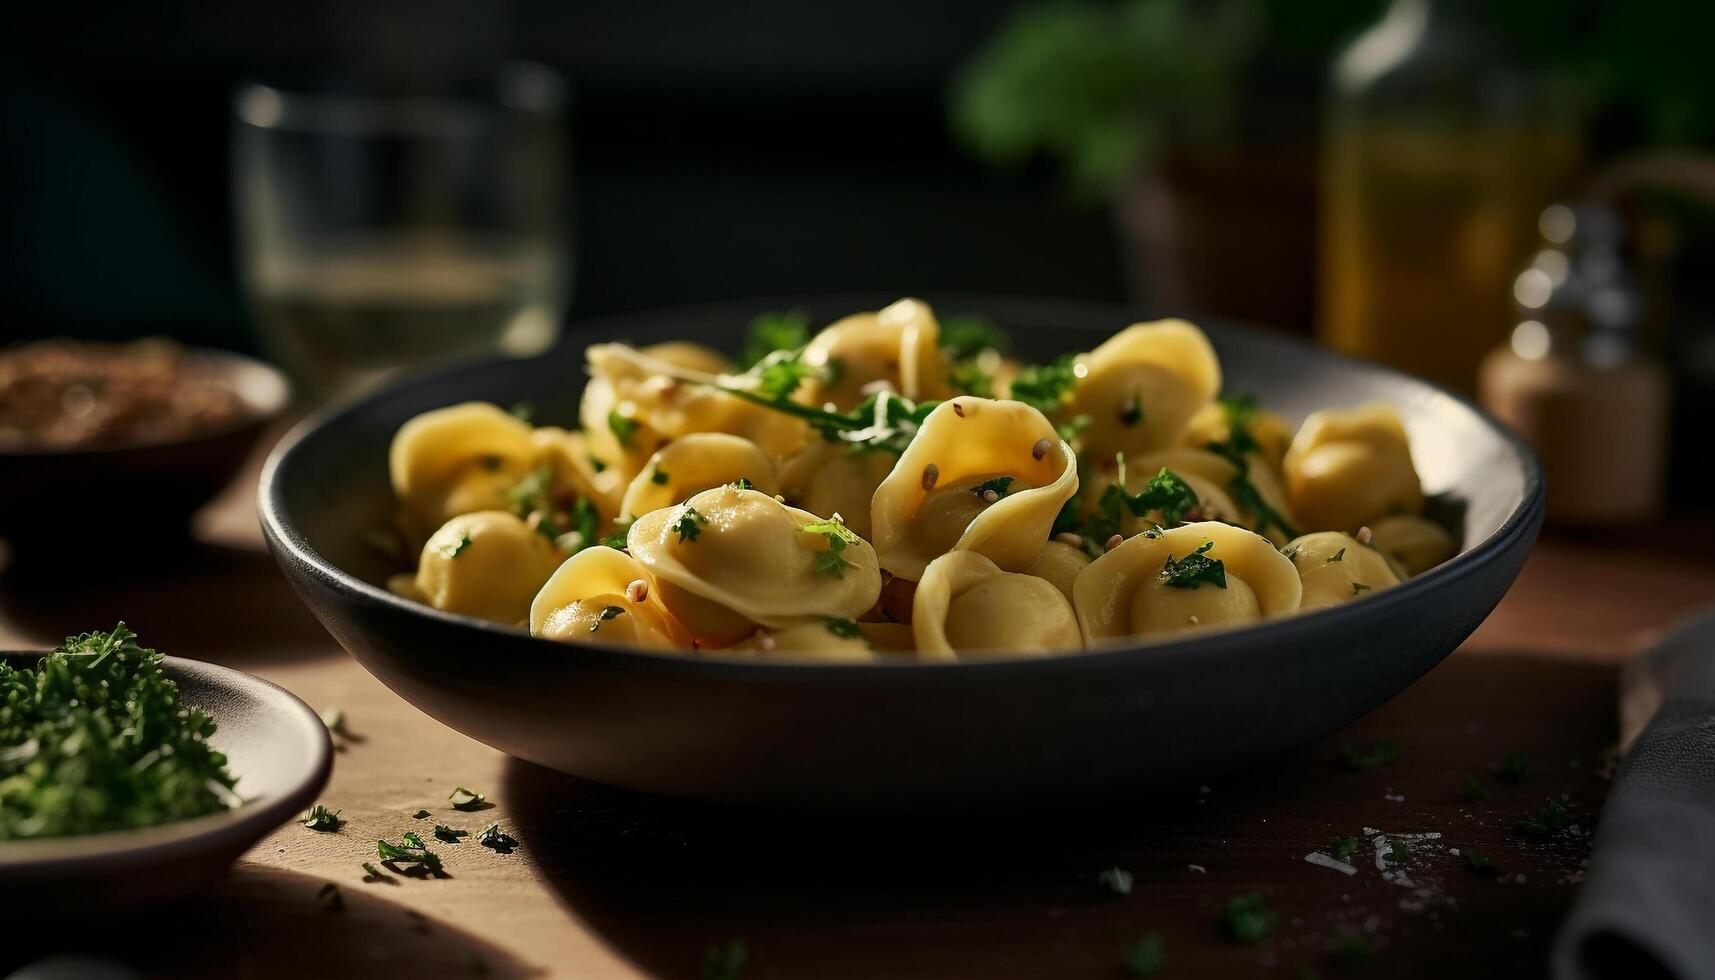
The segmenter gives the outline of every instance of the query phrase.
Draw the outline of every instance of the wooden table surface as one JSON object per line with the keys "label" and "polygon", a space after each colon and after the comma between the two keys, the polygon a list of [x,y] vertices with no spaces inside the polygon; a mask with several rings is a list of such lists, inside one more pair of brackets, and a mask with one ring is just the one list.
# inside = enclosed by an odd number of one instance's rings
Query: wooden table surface
{"label": "wooden table surface", "polygon": [[[0,967],[54,953],[99,954],[146,975],[243,977],[454,976],[697,977],[706,947],[739,938],[749,953],[742,977],[1120,977],[1122,950],[1146,934],[1160,937],[1167,976],[1527,976],[1540,974],[1556,926],[1577,890],[1616,735],[1616,666],[1655,632],[1715,599],[1715,565],[1668,533],[1635,551],[1637,538],[1546,536],[1500,609],[1459,652],[1405,693],[1344,733],[1257,771],[1101,809],[848,819],[802,814],[721,810],[640,797],[514,761],[421,715],[349,659],[292,594],[260,542],[248,480],[200,516],[194,544],[182,553],[128,554],[122,542],[74,572],[54,571],[15,555],[0,578],[0,645],[50,645],[66,634],[127,620],[150,646],[247,670],[286,686],[317,709],[342,708],[350,725],[323,801],[348,821],[338,834],[316,834],[292,823],[263,840],[209,893],[106,930],[87,929],[74,915],[7,935]],[[439,847],[450,878],[363,883],[360,862],[374,859],[374,840],[442,822],[473,829],[496,819],[523,845],[506,856],[472,843]],[[1375,845],[1363,841],[1351,876],[1304,861],[1334,839],[1371,832],[1412,836],[1402,866],[1379,870]],[[1278,932],[1255,946],[1226,942],[1216,926],[1228,898],[1257,890],[1280,915]],[[1579,833],[1548,844],[1513,834],[1516,818],[1553,798],[1577,810]],[[1342,742],[1365,747],[1379,739],[1398,743],[1398,760],[1355,773],[1339,764]],[[497,805],[482,814],[453,814],[445,799],[456,784],[482,790]],[[1488,770],[1513,752],[1529,754],[1533,771],[1515,786]],[[1476,848],[1503,871],[1491,878],[1465,870],[1451,851]],[[1101,886],[1099,873],[1116,866],[1132,876],[1129,895]],[[343,910],[324,911],[316,894],[327,881],[340,887]],[[1484,777],[1490,796],[1467,802],[1460,789],[1468,775]]]}

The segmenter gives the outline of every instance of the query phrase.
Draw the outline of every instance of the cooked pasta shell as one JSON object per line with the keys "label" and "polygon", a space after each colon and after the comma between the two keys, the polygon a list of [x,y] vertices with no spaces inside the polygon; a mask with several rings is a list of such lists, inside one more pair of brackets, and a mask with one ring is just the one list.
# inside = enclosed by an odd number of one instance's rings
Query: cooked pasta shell
{"label": "cooked pasta shell", "polygon": [[[1231,461],[1215,453],[1199,449],[1176,448],[1127,457],[1127,487],[1134,492],[1163,468],[1168,468],[1192,484],[1203,504],[1203,519],[1217,519],[1239,524],[1254,530],[1269,525],[1260,532],[1278,546],[1289,540],[1283,528],[1266,521],[1252,508],[1242,505],[1236,495],[1235,481],[1239,474],[1239,467]],[[1252,455],[1245,468],[1245,475],[1265,507],[1275,512],[1281,519],[1291,523],[1293,518],[1285,493],[1274,471]],[[1220,489],[1219,495],[1205,493],[1210,486]]]}
{"label": "cooked pasta shell", "polygon": [[[1242,511],[1226,491],[1238,468],[1214,454],[1190,450],[1166,450],[1126,457],[1125,488],[1129,494],[1138,494],[1166,468],[1192,488],[1198,499],[1197,511],[1185,516],[1190,520],[1217,520],[1241,524]],[[1087,513],[1097,510],[1102,497],[1118,477],[1118,468],[1112,461],[1101,460],[1089,468],[1086,485],[1081,488],[1082,509]],[[1122,514],[1121,532],[1126,538],[1166,522],[1165,516],[1157,511],[1138,516],[1128,511]]]}
{"label": "cooked pasta shell", "polygon": [[1324,531],[1304,535],[1293,540],[1283,551],[1296,568],[1302,583],[1301,609],[1310,609],[1340,604],[1398,584],[1401,579],[1381,553],[1342,532]]}
{"label": "cooked pasta shell", "polygon": [[875,662],[878,658],[875,648],[861,630],[853,634],[849,632],[836,632],[836,622],[849,624],[850,620],[807,623],[776,630],[763,630],[723,650],[724,655],[744,655],[762,659],[798,662],[863,663]]}
{"label": "cooked pasta shell", "polygon": [[550,471],[550,491],[552,498],[566,506],[580,498],[587,498],[593,503],[603,521],[612,521],[618,516],[625,485],[621,480],[622,474],[598,460],[591,453],[586,435],[581,431],[571,431],[556,427],[541,427],[532,432],[532,441],[536,449],[539,466],[547,466]]}
{"label": "cooked pasta shell", "polygon": [[881,450],[857,449],[848,444],[817,439],[781,466],[780,483],[788,503],[826,518],[839,514],[853,531],[866,538],[872,537],[871,505],[876,489],[892,469],[899,457]]}
{"label": "cooked pasta shell", "polygon": [[628,551],[651,572],[664,604],[705,646],[725,646],[754,631],[757,625],[782,627],[830,618],[854,619],[873,607],[881,588],[880,569],[871,545],[847,531],[850,540],[832,557],[834,533],[807,527],[827,523],[817,516],[784,504],[759,491],[723,486],[698,493],[683,504],[644,514],[628,531]]}
{"label": "cooked pasta shell", "polygon": [[1189,421],[1213,399],[1221,388],[1221,371],[1212,346],[1200,328],[1182,320],[1165,320],[1129,326],[1078,360],[1078,368],[1082,373],[1064,413],[1067,417],[1086,415],[1091,421],[1080,437],[1083,450],[1100,458],[1112,458],[1115,453],[1141,453],[1177,445]]}
{"label": "cooked pasta shell", "polygon": [[[1132,636],[1171,634],[1187,630],[1225,628],[1291,613],[1298,608],[1303,590],[1295,567],[1269,541],[1249,530],[1218,522],[1196,522],[1155,534],[1135,536],[1092,562],[1074,582],[1074,605],[1086,642],[1091,645]],[[1203,557],[1223,564],[1224,588],[1208,580],[1169,579],[1169,559],[1181,565],[1206,545]]]}
{"label": "cooked pasta shell", "polygon": [[831,324],[814,336],[802,352],[802,362],[820,370],[821,377],[806,381],[797,394],[798,400],[811,405],[833,404],[843,412],[864,401],[872,384],[885,384],[901,396],[918,401],[941,399],[948,394],[945,362],[939,347],[941,331],[932,309],[921,301],[905,298],[877,312],[855,314]]}
{"label": "cooked pasta shell", "polygon": [[735,366],[726,355],[710,347],[687,341],[667,341],[642,347],[638,351],[645,356],[678,368],[709,375],[730,373]]}
{"label": "cooked pasta shell", "polygon": [[743,438],[722,433],[692,433],[675,440],[656,452],[626,490],[620,514],[621,521],[629,521],[643,514],[681,502],[701,491],[745,479],[757,490],[772,495],[778,491],[777,467],[772,459],[754,444]]}
{"label": "cooked pasta shell", "polygon": [[1053,585],[1070,601],[1072,597],[1072,587],[1077,575],[1093,560],[1082,549],[1060,541],[1049,541],[1034,562],[1025,570],[1025,574],[1041,578]]}
{"label": "cooked pasta shell", "polygon": [[1287,493],[1294,514],[1308,529],[1354,531],[1387,515],[1420,513],[1424,504],[1420,481],[1413,464],[1406,432],[1396,412],[1385,404],[1373,403],[1346,409],[1327,409],[1311,414],[1298,431],[1283,461]]}
{"label": "cooked pasta shell", "polygon": [[[1078,490],[1075,454],[1041,413],[1019,402],[960,397],[942,403],[930,413],[901,458],[873,494],[871,513],[873,540],[884,567],[897,576],[916,581],[933,558],[953,550],[976,551],[1010,572],[1027,569],[1040,553],[1060,509]],[[996,491],[991,501],[982,492],[986,484]],[[1005,487],[991,486],[998,479]]]}
{"label": "cooked pasta shell", "polygon": [[650,649],[679,649],[687,646],[689,637],[661,604],[650,585],[650,577],[644,567],[625,553],[606,547],[590,547],[564,560],[534,597],[529,610],[529,627],[533,636],[569,643],[601,643]]}
{"label": "cooked pasta shell", "polygon": [[1448,560],[1457,552],[1457,546],[1451,535],[1446,529],[1424,517],[1415,515],[1401,515],[1381,518],[1369,526],[1372,533],[1371,546],[1390,559],[1405,576],[1415,576]]}
{"label": "cooked pasta shell", "polygon": [[434,608],[512,625],[525,624],[534,597],[564,556],[555,546],[514,514],[504,511],[482,511],[453,517],[432,535],[422,550],[414,581],[416,595]]}
{"label": "cooked pasta shell", "polygon": [[1032,656],[1081,650],[1082,638],[1072,605],[1056,586],[1039,576],[1007,572],[976,552],[954,551],[939,557],[928,565],[915,593],[911,632],[922,660],[953,660],[975,655],[1002,656]]}
{"label": "cooked pasta shell", "polygon": [[407,421],[393,438],[389,452],[389,473],[393,489],[401,508],[400,523],[411,548],[418,548],[435,530],[459,514],[507,507],[506,492],[530,471],[536,454],[529,425],[490,403],[468,402],[424,413]]}

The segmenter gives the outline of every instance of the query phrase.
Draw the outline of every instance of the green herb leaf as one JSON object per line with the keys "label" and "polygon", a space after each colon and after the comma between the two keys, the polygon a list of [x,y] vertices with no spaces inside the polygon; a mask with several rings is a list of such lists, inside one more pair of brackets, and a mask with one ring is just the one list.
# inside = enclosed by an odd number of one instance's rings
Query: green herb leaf
{"label": "green herb leaf", "polygon": [[1170,469],[1163,467],[1130,502],[1129,506],[1134,515],[1141,516],[1152,511],[1159,511],[1163,518],[1163,525],[1170,527],[1183,523],[1186,515],[1199,508],[1200,502],[1194,489],[1181,477]]}
{"label": "green herb leaf", "polygon": [[589,628],[590,633],[598,632],[602,623],[609,621],[624,613],[625,608],[615,605],[607,605],[599,612],[596,619]]}
{"label": "green herb leaf", "polygon": [[491,823],[480,832],[477,838],[479,845],[490,848],[502,854],[510,853],[518,847],[518,841],[502,831],[498,823]]}
{"label": "green herb leaf", "polygon": [[971,357],[985,350],[992,350],[1003,355],[1011,351],[1012,344],[1010,336],[991,321],[979,314],[952,314],[941,321],[940,328],[940,346],[950,360],[958,360]]}
{"label": "green herb leaf", "polygon": [[701,528],[708,522],[694,507],[684,506],[681,511],[680,515],[673,525],[673,530],[677,533],[679,543],[696,542],[701,532]]}
{"label": "green herb leaf", "polygon": [[1340,745],[1340,756],[1343,766],[1351,771],[1363,771],[1395,761],[1399,757],[1400,751],[1398,743],[1390,740],[1377,740],[1366,749],[1348,741]]}
{"label": "green herb leaf", "polygon": [[599,542],[601,546],[607,547],[617,550],[625,550],[628,546],[627,537],[632,521],[616,522],[615,533],[603,538]]}
{"label": "green herb leaf", "polygon": [[1232,941],[1243,944],[1254,944],[1272,935],[1278,925],[1279,914],[1268,906],[1260,892],[1251,892],[1236,896],[1229,900],[1224,907],[1221,922],[1223,932]]}
{"label": "green herb leaf", "polygon": [[324,805],[317,803],[308,812],[305,818],[301,823],[305,828],[318,832],[337,832],[345,822],[338,817],[342,811],[329,811]]}
{"label": "green herb leaf", "polygon": [[1001,476],[979,483],[971,488],[971,492],[979,497],[985,497],[990,492],[994,492],[997,498],[1003,498],[1007,495],[1009,486],[1015,482],[1015,478],[1011,476]]}
{"label": "green herb leaf", "polygon": [[621,414],[616,410],[610,410],[607,417],[608,427],[622,447],[629,449],[634,447],[635,443],[638,424],[635,420]]}
{"label": "green herb leaf", "polygon": [[746,478],[745,477],[726,485],[735,489],[744,490],[750,490],[754,489],[754,484]]}
{"label": "green herb leaf", "polygon": [[433,835],[438,839],[450,844],[458,844],[461,838],[470,836],[470,832],[465,830],[452,828],[438,823],[434,828]]}
{"label": "green herb leaf", "polygon": [[1012,399],[1029,405],[1046,415],[1055,414],[1065,406],[1077,384],[1075,355],[1065,354],[1044,365],[1028,365],[1022,368],[1011,384],[1010,393]]}
{"label": "green herb leaf", "polygon": [[802,525],[799,529],[800,533],[825,536],[827,549],[817,552],[813,561],[813,569],[816,574],[833,577],[842,577],[847,568],[855,567],[842,556],[847,546],[858,541],[859,537],[841,522],[832,520],[825,520]]}
{"label": "green herb leaf", "polygon": [[365,874],[365,880],[381,880],[387,877],[370,862],[362,862],[361,867]]}
{"label": "green herb leaf", "polygon": [[742,939],[732,938],[721,944],[710,944],[705,950],[699,966],[698,980],[741,980],[748,957],[747,947]]}
{"label": "green herb leaf", "polygon": [[857,622],[850,619],[835,617],[830,617],[825,621],[827,629],[836,636],[844,638],[862,638],[862,633]]}
{"label": "green herb leaf", "polygon": [[743,376],[748,380],[749,390],[756,396],[769,402],[785,402],[800,387],[803,381],[816,374],[809,365],[803,363],[797,352],[781,351],[770,355]]}
{"label": "green herb leaf", "polygon": [[1359,844],[1359,839],[1355,836],[1349,836],[1334,841],[1329,847],[1328,854],[1339,861],[1348,863]]}
{"label": "green herb leaf", "polygon": [[957,394],[989,398],[994,396],[995,377],[987,362],[988,358],[981,355],[951,362],[948,367],[948,383],[952,390]]}
{"label": "green herb leaf", "polygon": [[1085,414],[1079,414],[1057,425],[1056,430],[1061,439],[1069,443],[1074,442],[1093,422],[1092,416]]}
{"label": "green herb leaf", "polygon": [[1210,584],[1221,589],[1227,588],[1224,566],[1220,560],[1208,558],[1206,554],[1213,546],[1213,541],[1206,541],[1193,552],[1178,560],[1169,555],[1161,573],[1161,582],[1167,586],[1179,588],[1196,588],[1203,584]]}
{"label": "green herb leaf", "polygon": [[410,865],[409,871],[413,873],[434,875],[441,871],[441,863],[438,855],[428,849],[414,833],[408,833],[403,837],[404,843],[396,845],[384,839],[378,839],[376,846],[378,856],[384,864],[395,865]]}
{"label": "green herb leaf", "polygon": [[456,788],[449,796],[452,808],[461,811],[473,811],[483,809],[489,806],[484,795],[461,786]]}
{"label": "green herb leaf", "polygon": [[1539,811],[1520,817],[1515,826],[1515,832],[1523,836],[1544,839],[1551,838],[1567,827],[1573,819],[1572,810],[1557,801],[1549,799]]}
{"label": "green herb leaf", "polygon": [[1122,968],[1126,976],[1137,978],[1155,977],[1165,966],[1165,947],[1160,935],[1151,933],[1130,945],[1124,950],[1122,958]]}
{"label": "green herb leaf", "polygon": [[749,325],[740,358],[741,365],[748,369],[776,352],[795,350],[804,346],[809,341],[809,316],[805,310],[793,309],[782,312],[764,312],[753,318]]}
{"label": "green herb leaf", "polygon": [[1461,852],[1461,860],[1466,868],[1473,873],[1484,876],[1494,876],[1500,873],[1500,868],[1482,853],[1464,848]]}

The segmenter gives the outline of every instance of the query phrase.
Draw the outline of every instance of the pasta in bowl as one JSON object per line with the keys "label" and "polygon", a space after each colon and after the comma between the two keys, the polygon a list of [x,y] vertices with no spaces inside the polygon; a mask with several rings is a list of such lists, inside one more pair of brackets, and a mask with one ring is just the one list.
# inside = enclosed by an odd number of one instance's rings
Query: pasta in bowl
{"label": "pasta in bowl", "polygon": [[[593,780],[676,797],[821,809],[899,810],[1104,800],[1182,780],[1204,781],[1307,744],[1398,693],[1456,647],[1506,592],[1541,521],[1542,484],[1528,450],[1475,409],[1430,385],[1272,335],[1199,320],[1220,372],[1220,386],[1201,409],[1180,404],[1191,385],[1141,407],[1188,415],[1182,431],[1090,448],[1071,392],[1092,353],[1138,320],[1110,307],[930,296],[939,360],[917,361],[917,399],[874,376],[812,404],[805,373],[831,369],[790,357],[829,325],[892,300],[810,302],[800,332],[770,330],[770,342],[738,354],[755,306],[677,310],[574,325],[569,345],[536,359],[474,365],[420,378],[304,423],[277,448],[265,469],[259,500],[263,529],[287,577],[342,646],[395,692],[446,724],[515,756]],[[1397,415],[1423,505],[1323,528],[1299,512],[1284,459],[1307,418],[1375,404]],[[390,446],[411,419],[472,402],[514,418],[531,447],[493,464],[480,452],[451,469],[425,459],[423,506],[410,509],[389,477]],[[509,576],[475,574],[483,542],[546,556],[486,619],[409,595],[446,500],[470,498],[480,533],[427,584],[500,586]],[[1351,425],[1329,429],[1293,463],[1328,500],[1351,454],[1326,448],[1377,438]],[[653,381],[634,372],[639,357],[609,349],[598,366],[614,384],[607,405],[585,405],[586,348],[618,343],[668,370]],[[1031,519],[1070,488],[1045,530],[989,536],[979,519],[1022,493]],[[1127,603],[1105,637],[1079,587],[1127,566]],[[1021,438],[966,466],[966,434],[999,417]],[[1240,579],[1256,598],[1256,619],[1155,601],[1230,599]],[[885,519],[905,532],[885,545],[869,507],[897,468],[898,512]],[[1190,562],[1186,589],[1157,581],[1207,544],[1228,585],[1219,589],[1203,561]],[[982,309],[1012,335],[1007,339],[947,311]],[[1281,572],[1298,577],[1299,609],[1276,613],[1275,598],[1291,589]],[[1133,608],[1166,612],[1183,630],[1152,630]],[[1012,537],[1037,550],[1029,560],[989,546]],[[920,573],[898,574],[896,553],[927,560]],[[1373,471],[1397,479],[1400,454],[1391,449]],[[407,510],[427,517],[411,541],[399,526]],[[889,370],[889,356],[864,349],[865,371]],[[1104,396],[1120,431],[1133,406]],[[450,531],[437,542],[448,553],[464,540]],[[832,363],[855,340],[825,345]],[[929,463],[950,474],[921,486]]]}
{"label": "pasta in bowl", "polygon": [[[909,298],[793,336],[756,336],[746,370],[687,340],[636,348],[610,340],[588,347],[578,431],[535,427],[492,404],[473,402],[432,409],[402,424],[388,451],[401,540],[420,547],[417,571],[394,577],[393,591],[436,608],[529,628],[533,635],[562,642],[806,662],[960,661],[990,657],[1050,656],[1239,627],[1364,598],[1432,568],[1454,551],[1452,531],[1423,516],[1426,500],[1403,421],[1383,402],[1317,410],[1297,431],[1247,393],[1222,393],[1222,365],[1205,331],[1183,319],[1129,324],[1090,349],[1031,364],[1001,356],[1010,341],[996,332],[948,346],[932,306]],[[568,583],[624,560],[632,571],[624,584],[649,602],[604,601],[598,611],[621,622],[588,621],[587,599],[564,601]],[[862,626],[900,626],[911,641],[876,648]],[[1373,525],[1385,521],[1389,551],[1377,550]]]}

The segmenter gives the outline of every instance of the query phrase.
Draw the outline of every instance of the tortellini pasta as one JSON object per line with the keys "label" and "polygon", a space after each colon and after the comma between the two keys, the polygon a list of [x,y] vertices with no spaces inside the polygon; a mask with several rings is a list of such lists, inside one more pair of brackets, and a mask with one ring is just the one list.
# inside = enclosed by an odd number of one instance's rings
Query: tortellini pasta
{"label": "tortellini pasta", "polygon": [[628,522],[643,514],[680,502],[701,491],[744,480],[763,493],[772,494],[777,491],[777,467],[773,460],[748,440],[722,433],[694,433],[675,440],[656,452],[628,487],[622,503],[620,520]]}
{"label": "tortellini pasta", "polygon": [[930,306],[914,299],[903,299],[875,313],[859,313],[841,320],[820,331],[805,348],[801,359],[818,373],[799,391],[799,399],[809,405],[831,404],[843,411],[863,402],[873,385],[881,384],[912,400],[934,400],[947,396],[946,369],[939,346],[941,330]]}
{"label": "tortellini pasta", "polygon": [[1295,565],[1266,539],[1241,527],[1211,521],[1190,523],[1164,531],[1137,535],[1100,557],[1080,573],[1074,584],[1074,606],[1086,643],[1093,644],[1133,636],[1154,636],[1198,629],[1229,628],[1298,610],[1303,589]]}
{"label": "tortellini pasta", "polygon": [[683,504],[647,513],[629,527],[627,550],[650,571],[663,603],[699,642],[720,646],[735,642],[761,625],[779,628],[825,618],[857,618],[874,606],[881,589],[880,565],[870,544],[840,525],[788,506],[757,490],[725,486],[697,494]]}
{"label": "tortellini pasta", "polygon": [[1311,609],[1340,604],[1398,584],[1401,579],[1382,555],[1350,535],[1336,531],[1322,531],[1302,536],[1291,542],[1284,551],[1296,568],[1302,584],[1301,609]]}
{"label": "tortellini pasta", "polygon": [[396,591],[439,609],[505,624],[523,624],[539,588],[552,575],[562,556],[553,544],[512,513],[504,511],[481,511],[454,517],[432,535],[423,548],[415,575],[397,577],[392,584]]}
{"label": "tortellini pasta", "polygon": [[1352,532],[1385,516],[1421,513],[1424,500],[1420,481],[1412,461],[1408,438],[1396,413],[1388,405],[1370,404],[1348,409],[1324,409],[1309,416],[1292,441],[1283,462],[1288,497],[1294,514],[1311,528]]}
{"label": "tortellini pasta", "polygon": [[388,453],[399,529],[417,566],[387,580],[394,593],[436,608],[514,626],[565,644],[804,664],[847,665],[1061,655],[1131,639],[1168,640],[1365,598],[1454,556],[1459,542],[1429,517],[1404,426],[1383,404],[1314,412],[1298,430],[1242,393],[1221,393],[1222,370],[1203,331],[1179,319],[1131,325],[1086,353],[1030,364],[1008,358],[1005,338],[960,329],[945,339],[930,307],[910,299],[839,320],[810,335],[778,319],[754,332],[781,346],[742,372],[722,352],[691,342],[591,345],[576,424],[535,426],[491,404],[470,402],[424,413],[401,427]]}
{"label": "tortellini pasta", "polygon": [[400,524],[410,546],[416,548],[449,519],[462,514],[507,507],[507,491],[529,472],[537,456],[530,426],[492,404],[469,402],[427,412],[408,421],[393,438],[389,454],[389,472],[393,491],[400,504]]}
{"label": "tortellini pasta", "polygon": [[661,650],[682,648],[689,637],[650,589],[648,571],[626,553],[607,547],[590,547],[563,561],[535,596],[528,611],[531,635],[559,641],[597,643]]}
{"label": "tortellini pasta", "polygon": [[961,651],[993,656],[1030,656],[1073,651],[1082,648],[1082,636],[1071,604],[1053,583],[1034,575],[1006,572],[976,551],[951,551],[935,559],[926,569],[915,593],[912,625],[913,635],[920,657],[929,660],[954,660]]}
{"label": "tortellini pasta", "polygon": [[1061,509],[1077,490],[1076,456],[1048,420],[1033,408],[1018,402],[959,397],[940,404],[927,416],[919,432],[874,495],[870,512],[875,545],[884,566],[896,576],[917,581],[931,560],[951,550],[971,550],[983,555],[1007,571],[1022,571],[1038,556]]}
{"label": "tortellini pasta", "polygon": [[1221,387],[1221,370],[1213,348],[1201,330],[1182,320],[1164,320],[1130,326],[1076,361],[1080,376],[1065,412],[1068,417],[1085,416],[1090,421],[1082,436],[1083,449],[1099,458],[1111,458],[1116,453],[1139,453],[1176,446],[1188,422],[1215,398]]}
{"label": "tortellini pasta", "polygon": [[1446,529],[1424,517],[1415,515],[1399,515],[1380,519],[1369,525],[1372,536],[1370,544],[1379,552],[1394,563],[1403,576],[1415,576],[1451,558],[1458,550],[1453,538]]}

